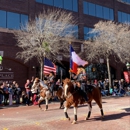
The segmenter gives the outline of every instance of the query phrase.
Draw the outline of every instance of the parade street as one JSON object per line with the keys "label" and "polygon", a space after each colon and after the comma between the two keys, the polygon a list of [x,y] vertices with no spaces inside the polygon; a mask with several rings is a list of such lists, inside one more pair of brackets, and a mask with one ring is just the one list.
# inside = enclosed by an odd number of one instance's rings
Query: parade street
{"label": "parade street", "polygon": [[[73,108],[68,109],[68,115],[70,116],[71,120],[69,121],[64,119],[64,113],[63,109],[59,109],[59,102],[50,102],[48,111],[42,111],[37,107],[39,106],[21,106],[23,105],[18,106],[14,105],[10,107],[9,106],[5,107],[0,107],[0,130],[130,130],[130,97],[126,96],[127,97],[103,97],[102,101],[103,103],[103,108],[105,117],[102,120],[100,117],[100,111],[98,107],[93,100],[93,107],[91,116],[89,120],[84,120],[86,115],[87,115],[88,109],[87,104],[81,105],[78,109],[78,120],[77,124],[72,125],[71,122],[74,118],[73,113]],[[44,106],[46,105],[42,104],[42,108],[46,107]]]}

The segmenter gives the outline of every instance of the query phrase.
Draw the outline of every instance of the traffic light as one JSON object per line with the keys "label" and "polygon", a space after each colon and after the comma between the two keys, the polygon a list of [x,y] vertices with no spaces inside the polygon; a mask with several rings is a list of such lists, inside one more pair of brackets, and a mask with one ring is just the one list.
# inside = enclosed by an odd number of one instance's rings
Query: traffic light
{"label": "traffic light", "polygon": [[2,64],[2,60],[3,60],[2,56],[0,56],[0,64]]}

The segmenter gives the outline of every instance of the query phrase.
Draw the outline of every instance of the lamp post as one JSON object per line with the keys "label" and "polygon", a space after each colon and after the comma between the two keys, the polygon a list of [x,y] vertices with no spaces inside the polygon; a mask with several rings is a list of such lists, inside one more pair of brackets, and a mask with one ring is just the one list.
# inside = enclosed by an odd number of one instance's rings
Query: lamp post
{"label": "lamp post", "polygon": [[128,83],[130,83],[130,77],[129,73],[130,67],[130,63],[128,62],[127,61],[126,65],[128,72]]}

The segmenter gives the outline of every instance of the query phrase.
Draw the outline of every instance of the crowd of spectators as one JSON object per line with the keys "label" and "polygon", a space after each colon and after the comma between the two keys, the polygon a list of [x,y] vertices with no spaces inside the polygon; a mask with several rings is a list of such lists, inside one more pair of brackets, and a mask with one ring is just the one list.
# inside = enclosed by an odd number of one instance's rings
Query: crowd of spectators
{"label": "crowd of spectators", "polygon": [[115,96],[125,96],[130,95],[130,84],[125,81],[124,79],[118,80],[117,79],[113,80],[112,85],[109,89],[109,80],[107,79],[104,80],[99,80],[98,83],[101,89],[102,96],[106,96],[110,95]]}
{"label": "crowd of spectators", "polygon": [[[37,96],[39,92],[37,91],[39,90],[34,90],[32,91],[31,89],[34,79],[33,75],[31,80],[27,79],[25,84],[24,87],[19,87],[19,84],[15,81],[11,82],[13,83],[11,84],[7,82],[0,83],[0,106],[13,105],[13,103],[17,104],[21,104],[21,103],[28,106],[31,104],[36,105],[38,104],[38,96]],[[106,80],[100,80],[98,81],[96,80],[92,82],[87,82],[87,84],[94,84],[99,86],[100,87],[102,96],[110,96],[108,95],[117,96],[125,96],[130,95],[130,84],[129,84],[122,79],[120,80],[113,80],[113,82],[111,88],[109,88],[109,83],[108,79],[104,79]],[[61,83],[59,78],[55,84],[56,88],[58,88],[58,86],[61,86]],[[56,90],[57,89],[53,88],[53,93],[55,97],[55,92]]]}
{"label": "crowd of spectators", "polygon": [[19,84],[15,81],[14,80],[12,84],[11,84],[7,82],[0,83],[0,105],[9,105],[7,104],[12,105],[13,103],[14,100],[16,104],[20,104],[20,99],[22,90],[21,89],[19,86]]}

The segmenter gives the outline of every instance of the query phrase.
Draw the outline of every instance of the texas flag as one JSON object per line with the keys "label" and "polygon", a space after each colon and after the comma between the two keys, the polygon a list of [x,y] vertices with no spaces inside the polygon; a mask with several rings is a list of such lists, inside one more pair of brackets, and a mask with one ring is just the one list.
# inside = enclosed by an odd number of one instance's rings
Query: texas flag
{"label": "texas flag", "polygon": [[76,53],[72,47],[71,45],[70,48],[70,54],[71,52],[70,56],[71,54],[70,63],[70,72],[75,73],[76,75],[77,71],[77,67],[81,65],[84,66],[88,64],[88,62],[81,59]]}

